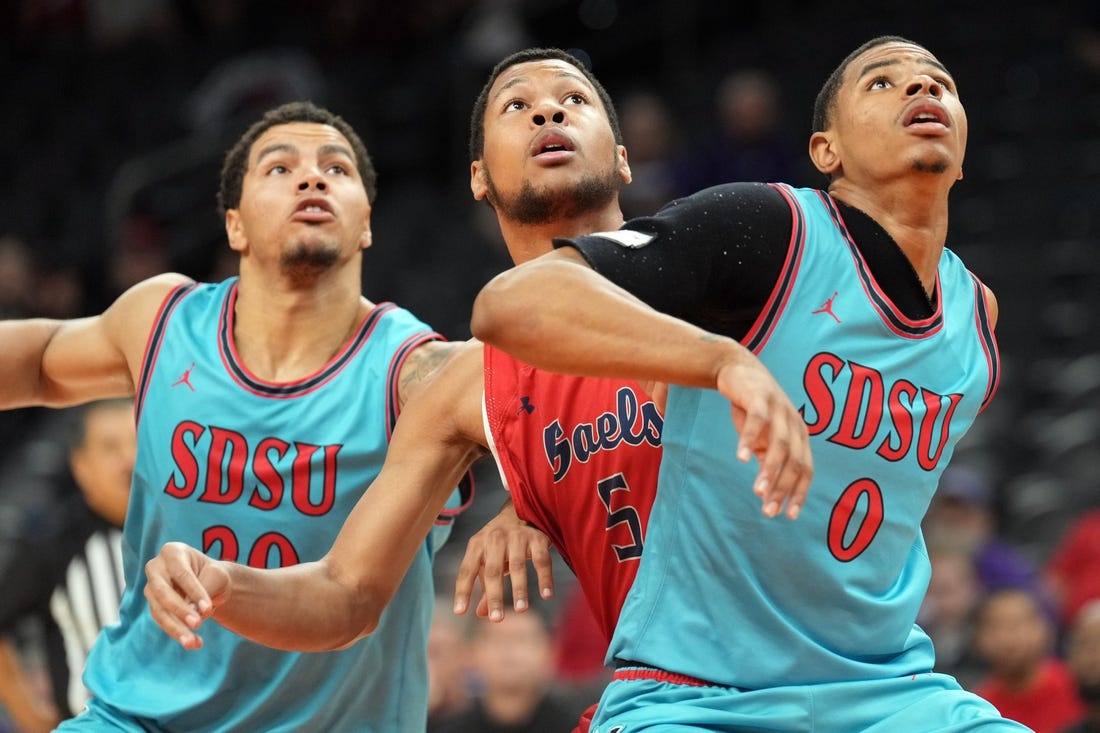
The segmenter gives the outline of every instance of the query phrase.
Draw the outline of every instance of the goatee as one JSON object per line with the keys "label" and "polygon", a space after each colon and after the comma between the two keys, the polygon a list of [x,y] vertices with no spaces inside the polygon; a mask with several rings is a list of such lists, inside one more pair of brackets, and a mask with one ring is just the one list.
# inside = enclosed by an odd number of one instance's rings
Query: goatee
{"label": "goatee", "polygon": [[508,201],[502,198],[486,167],[485,172],[489,201],[502,217],[527,225],[541,225],[560,219],[573,217],[603,208],[617,195],[620,184],[618,174],[614,169],[604,174],[587,174],[565,192],[559,189],[535,189],[528,181],[524,182],[518,194]]}
{"label": "goatee", "polygon": [[937,174],[941,174],[947,171],[948,167],[946,162],[940,161],[930,163],[920,160],[916,160],[913,165],[914,170],[921,172],[927,172]]}
{"label": "goatee", "polygon": [[284,253],[280,261],[282,273],[294,282],[309,282],[333,267],[337,262],[339,254],[335,249],[327,248],[321,249],[304,244],[300,245]]}

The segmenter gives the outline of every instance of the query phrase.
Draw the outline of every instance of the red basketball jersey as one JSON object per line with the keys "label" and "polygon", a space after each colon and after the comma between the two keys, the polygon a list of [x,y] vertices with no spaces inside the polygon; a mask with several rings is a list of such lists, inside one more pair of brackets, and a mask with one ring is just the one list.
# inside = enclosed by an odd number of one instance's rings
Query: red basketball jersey
{"label": "red basketball jersey", "polygon": [[563,375],[538,370],[490,346],[484,346],[486,432],[495,458],[519,517],[546,533],[575,575],[608,642],[636,573],[656,488],[661,455],[660,441],[663,417],[658,406],[637,382]]}

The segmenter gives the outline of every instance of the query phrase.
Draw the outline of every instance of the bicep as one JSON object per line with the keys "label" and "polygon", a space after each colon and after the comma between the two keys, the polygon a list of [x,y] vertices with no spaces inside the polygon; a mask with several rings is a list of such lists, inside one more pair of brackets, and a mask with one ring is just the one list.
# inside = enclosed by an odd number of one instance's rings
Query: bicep
{"label": "bicep", "polygon": [[412,396],[432,380],[442,365],[446,362],[463,346],[463,342],[453,342],[434,340],[423,343],[412,350],[402,364],[398,376],[398,401],[402,408]]}
{"label": "bicep", "polygon": [[144,351],[153,322],[166,296],[176,287],[191,280],[179,275],[169,274],[155,277],[134,286],[123,294],[102,315],[58,322],[43,349],[41,363],[42,388],[50,404],[68,404],[95,399],[133,395]]}
{"label": "bicep", "polygon": [[738,340],[769,297],[790,245],[792,225],[791,209],[773,186],[741,183],[710,188],[671,203],[652,216],[633,220],[617,233],[585,236],[573,241],[590,266],[655,309]]}
{"label": "bicep", "polygon": [[471,464],[485,453],[483,445],[469,434],[475,419],[480,423],[481,360],[479,344],[476,352],[457,362],[449,362],[432,381],[407,404],[397,422],[381,472],[365,493],[349,517],[332,548],[328,561],[346,583],[390,597],[456,486]]}
{"label": "bicep", "polygon": [[45,347],[42,359],[42,377],[43,387],[51,402],[71,403],[87,399],[125,396],[133,393],[133,382],[124,351],[111,336],[102,316],[67,321],[60,323]]}

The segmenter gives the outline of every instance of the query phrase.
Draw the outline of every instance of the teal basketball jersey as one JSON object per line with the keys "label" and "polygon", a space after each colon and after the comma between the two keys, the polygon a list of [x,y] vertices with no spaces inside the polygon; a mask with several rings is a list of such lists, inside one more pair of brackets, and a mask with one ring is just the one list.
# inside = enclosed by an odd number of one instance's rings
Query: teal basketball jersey
{"label": "teal basketball jersey", "polygon": [[319,559],[328,550],[350,510],[380,470],[397,413],[397,375],[405,357],[415,346],[440,337],[409,313],[390,304],[377,304],[348,343],[319,372],[294,383],[270,383],[253,376],[237,356],[233,335],[236,280],[178,288],[166,299],[150,337],[137,394],[138,450],[123,547],[127,584],[117,625],[105,629],[91,654],[84,679],[104,707],[123,712],[145,730],[214,731],[354,731],[423,733],[427,706],[426,642],[433,608],[432,557],[449,529],[441,524],[426,540],[374,633],[346,650],[326,653],[290,653],[262,647],[208,621],[202,628],[204,648],[187,652],[154,623],[143,596],[145,563],[168,541],[182,541],[212,556],[266,569]]}
{"label": "teal basketball jersey", "polygon": [[776,186],[790,203],[794,225],[788,256],[775,291],[743,343],[762,359],[803,414],[811,436],[815,475],[799,519],[765,518],[752,486],[759,465],[735,460],[737,440],[728,401],[714,390],[673,387],[668,395],[659,486],[638,576],[624,606],[608,656],[743,689],[894,677],[930,672],[934,666],[931,640],[914,622],[931,573],[919,525],[954,447],[996,389],[998,357],[981,284],[948,249],[939,262],[933,315],[925,320],[908,319],[883,294],[852,240],[833,201],[821,191]]}

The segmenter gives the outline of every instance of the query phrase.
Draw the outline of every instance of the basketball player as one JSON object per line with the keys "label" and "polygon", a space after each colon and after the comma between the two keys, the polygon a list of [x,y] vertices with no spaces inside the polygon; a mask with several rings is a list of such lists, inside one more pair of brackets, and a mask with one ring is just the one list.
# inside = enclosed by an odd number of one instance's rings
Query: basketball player
{"label": "basketball player", "polygon": [[[961,174],[968,125],[953,78],[929,50],[900,37],[879,37],[852,52],[826,81],[815,106],[810,158],[829,179],[828,191],[761,184],[728,184],[700,192],[616,231],[575,238],[548,255],[496,277],[477,298],[472,327],[476,336],[544,369],[675,382],[668,393],[659,486],[648,529],[644,559],[621,613],[609,654],[618,668],[600,703],[593,729],[601,733],[674,730],[903,731],[1022,730],[947,676],[934,674],[932,642],[914,623],[930,572],[919,525],[954,445],[994,394],[998,379],[995,298],[945,246],[949,190]],[[699,388],[741,343],[758,355],[801,409],[811,437],[816,475],[797,523],[768,523],[746,502],[754,468],[736,460],[733,448],[743,439],[719,393]]]}
{"label": "basketball player", "polygon": [[375,304],[361,296],[362,251],[371,245],[370,215],[375,189],[375,173],[362,141],[344,120],[307,102],[272,109],[245,133],[225,158],[219,195],[230,247],[240,254],[240,275],[218,284],[198,284],[175,274],[156,276],[126,291],[100,316],[64,322],[39,320],[0,322],[0,404],[9,408],[35,404],[57,406],[116,395],[136,395],[138,454],[123,547],[127,582],[118,624],[102,634],[89,659],[84,681],[94,695],[85,713],[62,724],[61,730],[421,731],[426,727],[426,647],[433,595],[430,561],[446,529],[420,533],[405,580],[394,592],[393,607],[372,638],[338,653],[309,655],[270,650],[220,627],[210,629],[203,653],[188,653],[161,632],[146,609],[144,565],[167,540],[184,540],[227,562],[274,568],[317,559],[328,549],[347,514],[378,471],[400,406],[445,354],[448,345],[411,314],[390,304]]}
{"label": "basketball player", "polygon": [[[319,562],[276,572],[262,572],[209,559],[183,544],[168,544],[148,568],[151,609],[160,626],[189,649],[203,644],[195,629],[216,610],[216,620],[260,641],[285,648],[323,649],[346,644],[371,631],[417,540],[446,496],[441,489],[491,446],[522,516],[547,532],[575,571],[608,638],[636,569],[659,462],[660,410],[644,386],[632,381],[569,377],[532,370],[500,352],[472,341],[446,363],[429,387],[408,404],[395,431],[383,471],[354,512],[331,551]],[[554,49],[531,49],[503,60],[494,70],[475,106],[471,128],[471,190],[493,206],[513,258],[519,263],[551,249],[551,237],[622,225],[617,190],[630,176],[612,105],[602,87],[575,58]],[[742,403],[769,405],[761,420],[778,449],[773,460],[809,463],[804,423],[754,357],[746,351],[734,397]],[[776,481],[775,490],[785,497],[805,490],[806,481]]]}

